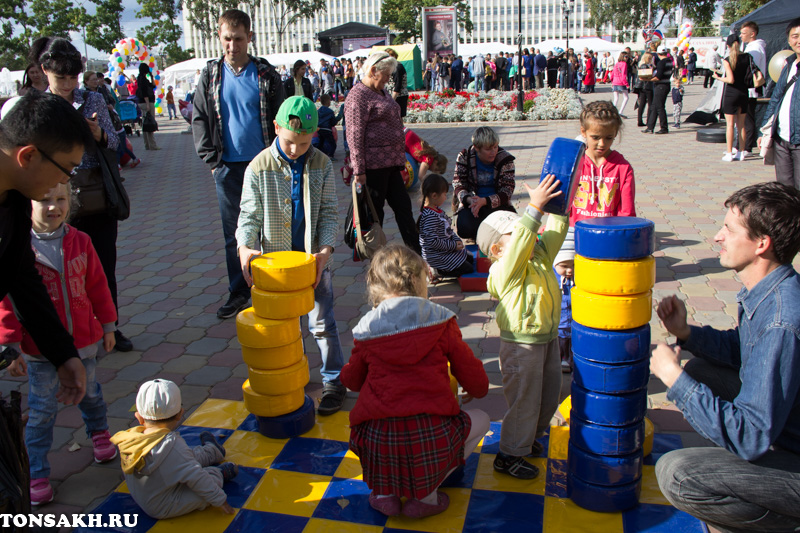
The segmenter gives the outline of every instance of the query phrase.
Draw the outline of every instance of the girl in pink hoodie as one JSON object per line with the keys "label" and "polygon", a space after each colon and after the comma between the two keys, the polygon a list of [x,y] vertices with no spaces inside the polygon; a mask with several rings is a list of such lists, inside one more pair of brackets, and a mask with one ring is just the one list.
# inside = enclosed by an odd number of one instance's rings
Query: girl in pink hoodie
{"label": "girl in pink hoodie", "polygon": [[625,118],[624,113],[629,97],[628,74],[628,63],[627,65],[628,55],[624,50],[620,55],[613,69],[611,76],[612,83],[613,101],[614,106],[617,106],[618,97],[621,95],[622,99],[621,106],[617,107],[621,116]]}
{"label": "girl in pink hoodie", "polygon": [[622,155],[611,148],[622,126],[622,119],[615,106],[610,101],[596,101],[587,105],[581,115],[581,139],[587,144],[579,176],[579,185],[574,198],[570,214],[570,225],[574,226],[575,222],[585,219],[618,216],[635,216],[634,198],[635,194],[634,173],[632,167]]}

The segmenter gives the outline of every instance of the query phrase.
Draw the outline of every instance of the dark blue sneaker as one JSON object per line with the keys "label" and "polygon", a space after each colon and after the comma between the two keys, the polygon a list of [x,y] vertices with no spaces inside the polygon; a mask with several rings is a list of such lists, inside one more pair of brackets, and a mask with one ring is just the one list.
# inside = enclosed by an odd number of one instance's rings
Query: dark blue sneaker
{"label": "dark blue sneaker", "polygon": [[215,437],[212,433],[207,431],[204,431],[199,434],[199,439],[202,445],[204,446],[209,443],[215,446],[219,450],[223,457],[226,455],[226,451],[224,447],[217,441]]}
{"label": "dark blue sneaker", "polygon": [[238,475],[238,465],[230,462],[225,462],[218,466],[222,473],[224,482],[230,481]]}

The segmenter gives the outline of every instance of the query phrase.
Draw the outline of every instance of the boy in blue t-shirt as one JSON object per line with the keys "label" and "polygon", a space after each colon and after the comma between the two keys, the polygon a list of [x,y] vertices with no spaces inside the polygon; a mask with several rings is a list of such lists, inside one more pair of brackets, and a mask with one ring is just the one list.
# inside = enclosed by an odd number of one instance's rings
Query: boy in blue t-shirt
{"label": "boy in blue t-shirt", "polygon": [[571,227],[560,250],[554,259],[553,263],[557,281],[561,290],[561,311],[558,334],[562,373],[570,373],[573,369],[573,362],[571,344],[572,310],[571,305],[571,290],[574,285],[574,259],[575,255],[574,240],[574,230]]}
{"label": "boy in blue t-shirt", "polygon": [[333,129],[340,120],[330,108],[331,98],[330,94],[323,94],[320,98],[321,107],[318,110],[319,121],[317,137],[312,140],[312,144],[328,156],[333,161],[335,161],[334,155],[336,150],[337,143],[333,133]]}

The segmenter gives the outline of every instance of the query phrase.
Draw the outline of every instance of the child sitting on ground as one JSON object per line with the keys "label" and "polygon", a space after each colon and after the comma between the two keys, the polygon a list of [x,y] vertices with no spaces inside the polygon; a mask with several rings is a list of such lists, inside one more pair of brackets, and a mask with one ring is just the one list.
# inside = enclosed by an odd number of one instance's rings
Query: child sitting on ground
{"label": "child sitting on ground", "polygon": [[477,235],[477,242],[482,252],[493,261],[487,282],[488,292],[499,301],[496,312],[501,340],[499,355],[500,368],[503,376],[503,392],[509,407],[503,422],[498,453],[494,462],[495,471],[523,479],[534,479],[539,473],[538,468],[525,460],[524,456],[540,456],[544,448],[536,439],[544,435],[557,408],[561,386],[560,356],[557,336],[561,303],[555,299],[560,292],[553,270],[553,261],[565,238],[568,228],[568,217],[550,215],[545,229],[537,243],[537,234],[543,214],[542,208],[552,199],[560,195],[559,184],[554,175],[548,175],[534,190],[525,184],[531,200],[522,217],[514,213],[500,211],[492,213],[482,222]]}
{"label": "child sitting on ground", "polygon": [[[349,363],[342,370],[341,379],[349,389],[361,392],[350,415],[350,448],[360,459],[364,480],[372,491],[369,497],[370,506],[389,517],[402,514],[415,519],[442,513],[449,505],[449,497],[437,489],[452,471],[461,466],[489,429],[489,416],[481,410],[462,411],[450,388],[448,366],[466,392],[465,402],[488,393],[488,379],[482,364],[463,340],[453,312],[427,299],[427,266],[422,258],[403,244],[391,243],[380,250],[373,258],[367,274],[367,294],[373,309],[362,318],[353,330],[354,345]],[[407,497],[403,506],[400,497]]]}
{"label": "child sitting on ground", "polygon": [[417,222],[420,244],[423,257],[432,271],[431,276],[435,282],[443,278],[457,277],[474,272],[474,260],[472,254],[468,253],[463,242],[453,231],[450,218],[442,211],[441,207],[445,202],[449,188],[449,184],[445,178],[438,174],[430,174],[421,186],[422,198],[422,203],[420,215]]}
{"label": "child sitting on ground", "polygon": [[329,157],[333,161],[335,161],[334,156],[336,150],[337,144],[336,140],[333,134],[333,129],[339,120],[330,108],[331,98],[330,94],[323,94],[320,98],[321,107],[318,110],[318,128],[317,137],[313,139],[312,145],[319,149]]}
{"label": "child sitting on ground", "polygon": [[221,508],[225,514],[234,514],[233,508],[228,504],[226,495],[222,488],[224,482],[232,479],[238,474],[238,465],[228,462],[215,467],[225,458],[225,450],[210,432],[201,432],[199,436],[201,446],[190,448],[177,431],[184,413],[182,406],[180,390],[176,384],[168,380],[156,379],[142,384],[137,394],[135,419],[142,425],[116,433],[111,441],[119,446],[122,468],[129,491],[135,502],[149,515],[158,519],[173,518],[212,506]]}
{"label": "child sitting on ground", "polygon": [[311,146],[313,134],[318,128],[318,114],[314,103],[304,96],[296,95],[285,100],[279,109],[275,120],[276,140],[249,164],[245,172],[236,237],[241,266],[246,282],[252,286],[250,262],[254,256],[264,253],[293,250],[314,254],[317,264],[314,309],[308,313],[308,324],[322,355],[323,392],[318,409],[319,415],[330,415],[340,410],[346,394],[346,388],[340,384],[339,376],[344,360],[333,305],[334,301],[331,274],[327,265],[338,237],[339,222],[338,205],[332,164],[325,154]]}
{"label": "child sitting on ground", "polygon": [[635,192],[634,173],[632,167],[620,153],[611,149],[623,123],[618,111],[610,101],[597,101],[586,105],[580,117],[581,131],[579,139],[586,143],[586,149],[580,169],[579,185],[574,198],[570,214],[570,226],[580,220],[616,216],[635,216],[635,207],[634,202]]}
{"label": "child sitting on ground", "polygon": [[[73,199],[71,187],[62,183],[53,188],[39,201],[32,201],[32,218],[31,240],[37,268],[48,291],[63,324],[71,332],[86,372],[86,393],[79,405],[88,436],[92,441],[94,460],[100,464],[116,458],[117,450],[109,439],[106,404],[100,386],[95,377],[96,360],[101,344],[104,352],[110,352],[115,345],[116,311],[101,263],[88,235],[67,224]],[[29,458],[31,505],[36,506],[53,501],[54,492],[49,480],[50,464],[47,457],[53,442],[53,430],[58,409],[56,394],[58,387],[58,371],[54,365],[42,357],[35,343],[17,319],[9,299],[5,297],[0,304],[0,343],[21,349],[22,355],[8,367],[10,376],[29,376],[29,418],[25,430],[25,442]]]}
{"label": "child sitting on ground", "polygon": [[558,330],[558,335],[562,373],[572,373],[573,365],[571,346],[572,312],[571,305],[571,290],[574,285],[574,259],[575,255],[574,242],[574,233],[570,231],[554,260],[554,269],[561,291],[561,315]]}

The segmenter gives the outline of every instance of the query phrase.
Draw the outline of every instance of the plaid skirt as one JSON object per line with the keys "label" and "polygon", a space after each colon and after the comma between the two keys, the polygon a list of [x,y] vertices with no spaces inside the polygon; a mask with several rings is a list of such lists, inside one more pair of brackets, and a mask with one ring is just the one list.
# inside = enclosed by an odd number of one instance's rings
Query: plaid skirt
{"label": "plaid skirt", "polygon": [[462,410],[457,416],[446,416],[422,414],[410,417],[379,419],[367,421],[351,428],[350,449],[360,458],[364,481],[373,492],[379,495],[395,495],[409,498],[420,499],[430,494],[443,482],[450,471],[464,464],[464,446],[471,427],[471,418]]}

